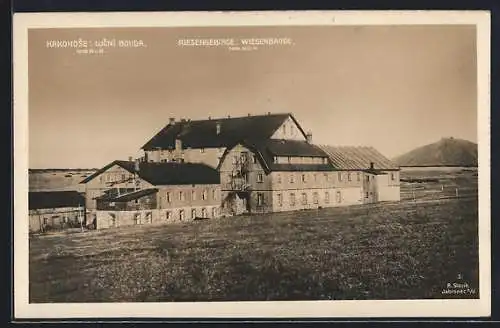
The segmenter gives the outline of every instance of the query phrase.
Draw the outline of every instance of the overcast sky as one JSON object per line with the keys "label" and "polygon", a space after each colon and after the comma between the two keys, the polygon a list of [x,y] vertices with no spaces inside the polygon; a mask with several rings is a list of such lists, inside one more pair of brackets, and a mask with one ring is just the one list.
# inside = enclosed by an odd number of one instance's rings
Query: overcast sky
{"label": "overcast sky", "polygon": [[[285,112],[293,113],[304,129],[312,131],[314,142],[335,145],[370,145],[391,158],[419,146],[451,136],[477,142],[476,44],[474,26],[373,26],[359,27],[310,27],[170,28],[30,30],[29,36],[29,168],[81,168],[100,167],[111,161],[140,155],[139,148],[168,122],[168,117],[199,119],[218,117]],[[261,47],[255,51],[230,51],[225,47],[181,47],[177,45],[178,38],[208,38],[285,37],[294,40],[291,46]],[[100,55],[77,54],[75,49],[46,47],[46,42],[52,40],[73,40],[80,37],[91,42],[105,37],[109,39],[141,39],[147,47],[136,48],[110,48]]]}

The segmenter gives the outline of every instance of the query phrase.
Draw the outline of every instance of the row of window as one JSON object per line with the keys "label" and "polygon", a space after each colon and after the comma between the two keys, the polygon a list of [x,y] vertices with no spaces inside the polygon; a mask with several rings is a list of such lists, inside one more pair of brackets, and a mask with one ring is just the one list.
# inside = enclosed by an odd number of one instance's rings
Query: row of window
{"label": "row of window", "polygon": [[273,162],[279,164],[327,164],[329,160],[325,157],[318,157],[290,156],[285,157],[281,156],[274,156],[273,158]]}
{"label": "row of window", "polygon": [[[194,219],[198,217],[198,213],[197,209],[193,208],[190,213],[191,215],[191,219]],[[178,212],[178,216],[180,220],[184,220],[185,218],[185,210],[181,209]],[[206,208],[202,208],[200,214],[201,214],[200,218],[207,218],[208,212]],[[165,219],[169,220],[171,219],[173,214],[172,211],[167,211],[165,215]],[[212,208],[212,217],[216,217],[217,215],[217,208],[213,207],[215,208]]]}
{"label": "row of window", "polygon": [[107,173],[109,174],[104,174],[99,177],[101,183],[108,182],[117,182],[117,181],[121,182],[125,182],[130,179],[132,179],[134,178],[133,174],[129,173],[130,174],[120,173]]}
{"label": "row of window", "polygon": [[[257,182],[262,184],[263,180],[263,173],[258,172],[257,175]],[[301,174],[301,179],[302,183],[306,183],[308,180],[308,175],[304,173],[305,174]],[[289,183],[295,183],[295,173],[291,173],[289,177]],[[349,172],[347,174],[347,181],[353,181],[353,173]],[[356,181],[361,181],[361,173],[356,171]],[[277,182],[278,184],[282,183],[282,178],[281,174],[277,174]],[[338,181],[343,181],[343,176],[342,172],[338,172]],[[328,173],[324,173],[324,179],[328,182],[330,178]],[[313,174],[313,179],[316,183],[318,179],[318,174]],[[391,180],[395,180],[395,174],[391,172],[390,177]],[[370,176],[368,174],[365,179],[370,182]],[[234,171],[233,173],[231,177],[235,175]]]}
{"label": "row of window", "polygon": [[[179,191],[178,194],[178,200],[181,201],[185,201],[187,192],[183,191]],[[198,199],[198,191],[196,190],[192,190],[190,194],[191,195],[190,199],[193,201]],[[172,202],[173,192],[166,192],[165,198],[168,203]],[[208,200],[208,194],[209,196],[208,190],[203,190],[201,193],[201,200]],[[217,192],[216,190],[212,190],[212,200],[217,200]]]}
{"label": "row of window", "polygon": [[[260,206],[264,205],[264,193],[257,193],[257,206]],[[296,200],[296,194],[292,192],[289,195],[289,202],[290,206],[295,206],[297,201]],[[313,192],[312,197],[312,204],[319,204],[320,200],[320,196],[318,192]],[[301,193],[301,205],[307,205],[309,200],[307,193]],[[330,204],[330,192],[325,191],[323,200],[325,204]],[[335,193],[336,197],[336,203],[342,203],[342,195],[340,190]],[[277,196],[278,206],[283,206],[283,193],[279,193]]]}
{"label": "row of window", "polygon": [[[289,196],[289,202],[290,206],[295,206],[296,204],[296,197],[295,193],[290,193]],[[319,204],[320,198],[319,193],[317,192],[313,192],[312,203],[315,204]],[[301,196],[301,204],[303,205],[307,205],[308,203],[308,197],[307,193],[302,193]],[[324,193],[324,203],[329,205],[330,201],[330,191],[329,193],[328,191]],[[342,198],[341,191],[337,191],[336,194],[336,203],[340,203],[342,202]],[[281,206],[283,205],[283,194],[278,194],[278,205]]]}

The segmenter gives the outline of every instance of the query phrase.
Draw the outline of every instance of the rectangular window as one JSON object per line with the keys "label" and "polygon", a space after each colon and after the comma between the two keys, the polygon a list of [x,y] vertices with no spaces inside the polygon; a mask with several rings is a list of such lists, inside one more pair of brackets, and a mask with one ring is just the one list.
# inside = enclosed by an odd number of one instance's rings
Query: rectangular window
{"label": "rectangular window", "polygon": [[328,179],[328,174],[326,173],[324,173],[324,178],[325,182],[328,182],[329,178]]}
{"label": "rectangular window", "polygon": [[207,216],[206,208],[202,208],[202,218],[206,218]]}
{"label": "rectangular window", "polygon": [[280,184],[281,182],[281,176],[279,173],[277,176],[277,183]]}
{"label": "rectangular window", "polygon": [[207,200],[207,194],[208,194],[206,190],[203,190],[202,196],[202,200]]}
{"label": "rectangular window", "polygon": [[184,201],[184,195],[183,191],[180,191],[179,194],[179,199],[180,201]]}
{"label": "rectangular window", "polygon": [[217,217],[217,209],[218,208],[214,207],[212,209],[212,216],[213,218]]}
{"label": "rectangular window", "polygon": [[330,197],[329,192],[325,192],[325,203],[327,203],[327,205],[330,201]]}
{"label": "rectangular window", "polygon": [[314,182],[317,182],[317,174],[314,174]]}
{"label": "rectangular window", "polygon": [[192,219],[196,218],[196,209],[192,209],[191,212],[191,217]]}
{"label": "rectangular window", "polygon": [[180,210],[179,213],[179,218],[180,220],[184,220],[185,216],[185,214],[184,210]]}
{"label": "rectangular window", "polygon": [[261,183],[262,181],[263,183],[263,175],[262,173],[258,173],[257,176],[257,182]]}
{"label": "rectangular window", "polygon": [[121,179],[124,180],[126,179],[126,175],[124,174],[122,174]]}
{"label": "rectangular window", "polygon": [[194,189],[191,194],[191,198],[193,201],[196,200],[196,192]]}
{"label": "rectangular window", "polygon": [[290,195],[290,204],[291,206],[295,206],[295,195],[296,194],[292,193]]}
{"label": "rectangular window", "polygon": [[370,176],[368,174],[366,177],[366,181],[369,181],[370,180]]}
{"label": "rectangular window", "polygon": [[369,194],[370,193],[366,192],[365,198],[369,198]]}
{"label": "rectangular window", "polygon": [[202,147],[200,150],[201,153],[204,153],[205,151],[204,147],[203,149]]}
{"label": "rectangular window", "polygon": [[305,183],[306,181],[306,175],[304,174],[302,174],[302,182]]}
{"label": "rectangular window", "polygon": [[360,179],[360,174],[361,173],[357,172],[357,180],[359,183]]}
{"label": "rectangular window", "polygon": [[212,190],[212,199],[215,200],[217,199],[217,195],[216,190]]}
{"label": "rectangular window", "polygon": [[171,201],[171,194],[172,193],[168,192],[166,194],[166,200],[169,204]]}
{"label": "rectangular window", "polygon": [[263,193],[258,193],[257,196],[257,204],[258,206],[262,206],[264,203],[264,197]]}
{"label": "rectangular window", "polygon": [[238,156],[234,155],[233,158],[232,164],[237,164],[238,162]]}
{"label": "rectangular window", "polygon": [[391,173],[391,180],[395,180],[395,174],[393,173]]}
{"label": "rectangular window", "polygon": [[307,195],[306,193],[302,193],[302,205],[307,205]]}
{"label": "rectangular window", "polygon": [[342,172],[338,172],[338,181],[342,181]]}
{"label": "rectangular window", "polygon": [[253,157],[253,162],[254,164],[257,163],[257,159],[256,155],[251,156]]}
{"label": "rectangular window", "polygon": [[351,181],[351,173],[349,172],[348,171],[347,176],[348,181]]}
{"label": "rectangular window", "polygon": [[166,213],[166,219],[169,220],[171,219],[171,213],[172,212],[168,211]]}
{"label": "rectangular window", "polygon": [[340,190],[339,192],[338,190],[336,193],[336,201],[337,203],[341,203],[342,199]]}
{"label": "rectangular window", "polygon": [[314,192],[313,195],[313,202],[314,204],[318,204],[319,202],[319,197],[317,192]]}
{"label": "rectangular window", "polygon": [[277,195],[278,199],[278,206],[279,206],[281,207],[283,203],[283,199],[282,194],[279,194]]}
{"label": "rectangular window", "polygon": [[241,163],[245,163],[247,160],[247,154],[249,153],[245,152],[241,152],[240,156],[241,162]]}
{"label": "rectangular window", "polygon": [[293,184],[295,180],[294,178],[294,174],[292,172],[290,175],[290,183],[292,183]]}
{"label": "rectangular window", "polygon": [[292,161],[290,156],[289,155],[287,158],[289,165]]}

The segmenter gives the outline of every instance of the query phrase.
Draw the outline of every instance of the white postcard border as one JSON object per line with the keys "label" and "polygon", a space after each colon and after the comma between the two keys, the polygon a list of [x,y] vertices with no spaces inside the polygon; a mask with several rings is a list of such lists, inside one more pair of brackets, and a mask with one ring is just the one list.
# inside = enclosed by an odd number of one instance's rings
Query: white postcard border
{"label": "white postcard border", "polygon": [[[472,317],[489,316],[491,311],[490,170],[490,14],[486,11],[308,11],[285,11],[280,12],[203,12],[81,13],[15,13],[13,20],[14,112],[14,314],[16,319],[31,318],[114,318],[120,317],[139,318],[279,318],[336,317],[340,318],[361,317]],[[153,303],[83,303],[29,304],[28,219],[27,194],[28,182],[28,29],[35,28],[163,27],[172,26],[268,26],[291,25],[295,26],[318,25],[420,25],[445,25],[472,24],[477,26],[478,96],[479,217],[480,299],[468,300],[314,301],[239,302]]]}

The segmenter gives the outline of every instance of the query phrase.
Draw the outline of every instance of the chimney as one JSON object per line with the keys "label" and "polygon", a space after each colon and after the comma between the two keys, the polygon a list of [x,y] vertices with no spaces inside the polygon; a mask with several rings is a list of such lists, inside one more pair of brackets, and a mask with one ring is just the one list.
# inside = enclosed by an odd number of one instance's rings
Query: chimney
{"label": "chimney", "polygon": [[222,123],[218,122],[216,124],[216,133],[218,136],[221,132],[221,124]]}
{"label": "chimney", "polygon": [[186,122],[186,119],[185,118],[181,118],[180,122],[181,121],[182,122]]}
{"label": "chimney", "polygon": [[182,140],[178,138],[176,138],[175,141],[175,150],[177,151],[181,151],[182,149]]}
{"label": "chimney", "polygon": [[175,123],[175,118],[174,117],[170,117],[169,119],[169,123],[170,125],[174,125]]}
{"label": "chimney", "polygon": [[140,166],[139,161],[140,160],[136,159],[134,165],[134,170],[135,172],[139,172],[140,170]]}
{"label": "chimney", "polygon": [[248,113],[248,117],[252,116],[250,115],[252,114]]}
{"label": "chimney", "polygon": [[372,169],[373,171],[374,167],[374,162],[370,162],[370,169]]}
{"label": "chimney", "polygon": [[271,112],[268,112],[267,115],[271,115]]}
{"label": "chimney", "polygon": [[129,156],[128,159],[129,162],[133,161],[133,157],[131,156]]}
{"label": "chimney", "polygon": [[208,120],[211,120],[211,116],[210,117],[209,115]]}
{"label": "chimney", "polygon": [[312,132],[308,131],[310,132],[307,132],[306,137],[307,142],[310,143],[312,142]]}

